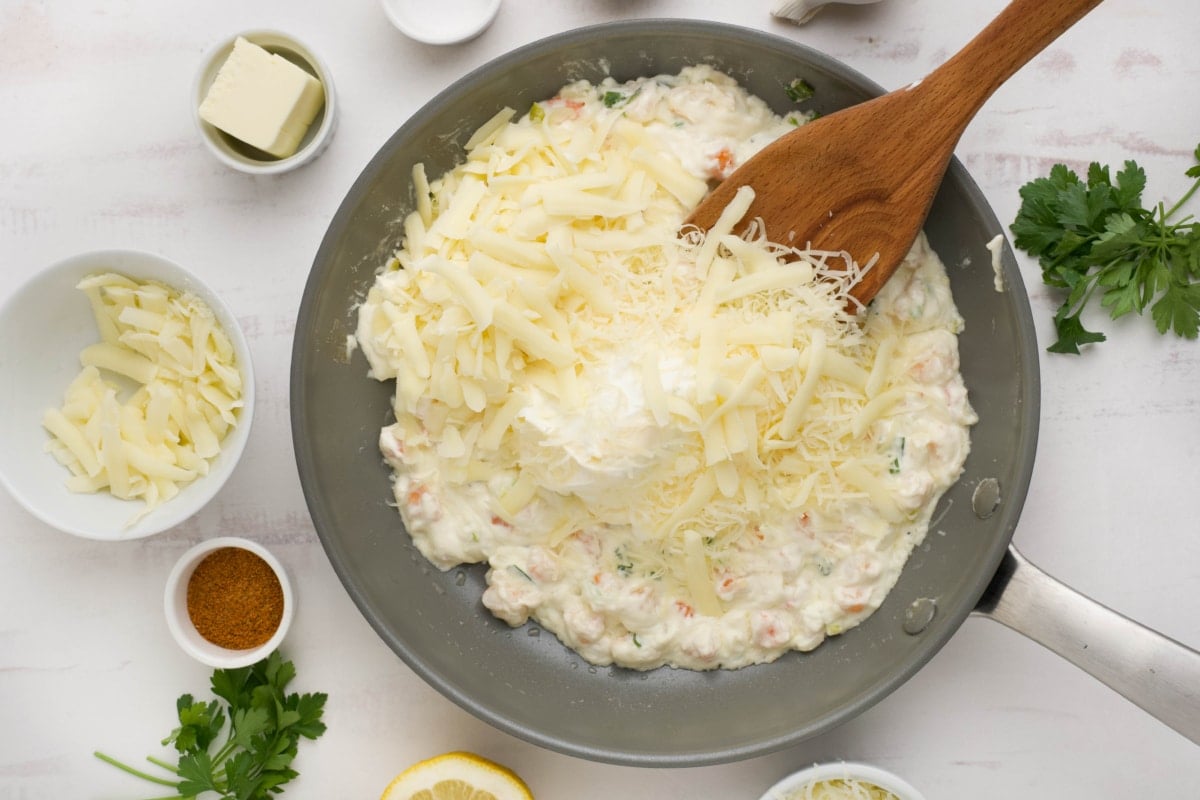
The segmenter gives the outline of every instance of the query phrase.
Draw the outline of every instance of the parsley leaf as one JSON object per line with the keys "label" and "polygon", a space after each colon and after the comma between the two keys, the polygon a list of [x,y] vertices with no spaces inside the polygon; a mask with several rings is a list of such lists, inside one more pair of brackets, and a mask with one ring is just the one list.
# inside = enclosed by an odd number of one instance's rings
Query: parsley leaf
{"label": "parsley leaf", "polygon": [[1195,339],[1200,331],[1200,284],[1191,284],[1184,286],[1172,284],[1167,287],[1162,296],[1151,308],[1151,313],[1159,333],[1164,333],[1169,329],[1174,330],[1179,335],[1189,339]]}
{"label": "parsley leaf", "polygon": [[[322,718],[327,695],[322,693],[288,694],[286,688],[296,676],[294,665],[275,652],[251,667],[214,671],[211,681],[212,692],[221,700],[197,703],[189,693],[178,697],[176,707],[180,725],[161,743],[174,745],[180,755],[176,767],[150,756],[149,761],[165,770],[169,777],[147,774],[98,751],[96,757],[140,778],[176,789],[178,800],[191,799],[212,791],[222,800],[266,800],[283,791],[283,785],[299,775],[292,767],[300,737],[314,741],[327,730]],[[224,742],[214,748],[229,719]]]}
{"label": "parsley leaf", "polygon": [[1085,180],[1061,163],[1052,167],[1049,174],[1020,187],[1021,206],[1011,227],[1015,246],[1038,258],[1045,284],[1067,291],[1066,297],[1054,316],[1057,339],[1048,349],[1052,352],[1078,354],[1081,345],[1105,341],[1104,334],[1086,329],[1080,315],[1092,296],[1099,294],[1101,304],[1114,320],[1133,312],[1143,314],[1148,307],[1157,331],[1195,340],[1200,332],[1200,224],[1190,216],[1171,221],[1200,185],[1200,145],[1193,154],[1196,161],[1185,173],[1196,180],[1180,200],[1168,210],[1161,203],[1151,209],[1143,208],[1142,195],[1147,183],[1146,173],[1135,161],[1126,161],[1114,177],[1109,167],[1091,163]]}
{"label": "parsley leaf", "polygon": [[207,704],[195,702],[191,694],[185,694],[177,699],[177,712],[180,724],[161,744],[174,744],[176,750],[182,753],[193,749],[206,750],[219,733],[224,723],[224,715],[217,700]]}

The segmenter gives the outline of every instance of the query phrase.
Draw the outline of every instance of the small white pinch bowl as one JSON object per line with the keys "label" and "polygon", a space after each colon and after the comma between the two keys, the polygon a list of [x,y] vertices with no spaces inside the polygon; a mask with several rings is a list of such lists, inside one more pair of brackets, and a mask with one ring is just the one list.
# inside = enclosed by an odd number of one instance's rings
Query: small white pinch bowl
{"label": "small white pinch bowl", "polygon": [[[290,171],[313,161],[328,147],[337,125],[337,96],[331,72],[316,52],[291,35],[276,30],[260,29],[234,34],[213,47],[202,60],[189,97],[192,118],[206,148],[222,163],[235,170],[252,175],[271,175]],[[232,51],[238,36],[290,61],[318,79],[323,86],[325,97],[324,104],[310,125],[296,152],[285,158],[278,158],[237,140],[202,119],[199,114],[200,106],[220,69]]]}
{"label": "small white pinch bowl", "polygon": [[760,800],[784,800],[791,793],[799,792],[811,783],[834,780],[856,780],[872,784],[891,793],[901,800],[925,800],[924,796],[906,781],[893,773],[875,766],[858,762],[830,762],[821,764],[816,764],[788,775],[770,788],[761,796]]}
{"label": "small white pinch bowl", "polygon": [[466,42],[480,35],[494,20],[500,8],[501,0],[448,0],[444,2],[429,2],[425,0],[381,0],[383,11],[391,23],[401,32],[410,38],[426,44],[445,45]]}
{"label": "small white pinch bowl", "polygon": [[[281,563],[265,548],[253,541],[238,537],[218,537],[200,543],[187,550],[174,565],[167,579],[164,596],[164,605],[167,624],[172,636],[184,651],[201,663],[213,668],[234,669],[251,665],[266,657],[280,646],[286,636],[294,615],[295,599],[289,579]],[[187,594],[188,584],[197,566],[212,552],[227,547],[243,549],[258,555],[271,567],[279,581],[283,596],[283,610],[279,625],[272,637],[259,647],[241,650],[223,648],[205,639],[197,630],[187,611]]]}
{"label": "small white pinch bowl", "polygon": [[[249,437],[255,400],[254,379],[250,350],[236,318],[220,297],[194,274],[164,257],[136,250],[107,250],[81,253],[39,271],[0,305],[0,439],[0,482],[34,517],[63,532],[94,540],[117,541],[141,538],[169,529],[195,514],[216,494],[234,470]],[[129,521],[145,508],[141,500],[120,500],[104,490],[93,494],[72,493],[65,485],[70,474],[44,447],[51,437],[40,424],[45,409],[61,407],[65,390],[81,369],[78,356],[83,348],[100,340],[88,299],[75,285],[90,274],[112,271],[139,280],[153,280],[196,295],[209,305],[234,347],[243,379],[243,404],[236,427],[223,439],[220,454],[211,462],[209,474],[195,480],[130,526]]]}
{"label": "small white pinch bowl", "polygon": [[825,6],[838,4],[853,5],[866,5],[879,2],[882,0],[777,0],[770,12],[773,17],[801,24],[809,22]]}

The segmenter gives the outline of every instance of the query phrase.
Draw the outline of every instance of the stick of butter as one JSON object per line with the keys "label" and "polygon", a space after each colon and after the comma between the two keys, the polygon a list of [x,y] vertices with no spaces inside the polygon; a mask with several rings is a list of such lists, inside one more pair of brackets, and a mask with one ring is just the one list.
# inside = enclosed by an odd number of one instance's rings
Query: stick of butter
{"label": "stick of butter", "polygon": [[324,101],[324,88],[318,80],[293,63],[238,36],[230,55],[220,68],[199,109],[200,118],[235,138],[279,158],[290,156],[298,149],[300,142]]}

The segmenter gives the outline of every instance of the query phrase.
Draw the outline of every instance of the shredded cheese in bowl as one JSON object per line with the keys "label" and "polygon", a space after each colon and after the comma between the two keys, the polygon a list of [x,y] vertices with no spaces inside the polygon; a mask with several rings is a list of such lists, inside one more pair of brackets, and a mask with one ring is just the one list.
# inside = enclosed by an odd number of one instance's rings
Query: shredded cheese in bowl
{"label": "shredded cheese in bowl", "polygon": [[958,370],[956,333],[962,328],[943,268],[922,238],[861,322],[847,293],[862,271],[847,255],[774,245],[758,225],[741,237],[732,234],[754,196],[742,190],[710,232],[678,232],[682,221],[715,180],[803,119],[778,117],[729,78],[706,67],[691,67],[674,76],[568,86],[518,119],[511,109],[500,113],[470,138],[464,163],[431,182],[419,164],[412,175],[417,208],[405,221],[405,241],[360,306],[357,339],[376,380],[396,380],[395,423],[381,431],[380,448],[395,472],[395,494],[407,529],[424,555],[443,570],[464,562],[490,563],[484,605],[513,626],[534,618],[591,661],[636,667],[733,668],[808,649],[858,623],[878,607],[926,530],[937,498],[959,475],[973,417]]}
{"label": "shredded cheese in bowl", "polygon": [[67,388],[61,407],[45,409],[41,424],[52,435],[45,448],[72,473],[66,484],[71,491],[86,493],[106,491],[121,499],[145,501],[143,509],[129,520],[129,525],[179,493],[181,487],[208,473],[211,461],[220,453],[222,440],[238,424],[244,386],[234,347],[209,307],[199,298],[153,281],[137,281],[116,273],[98,273],[82,279],[77,288],[87,294],[101,339],[80,352],[81,371]]}

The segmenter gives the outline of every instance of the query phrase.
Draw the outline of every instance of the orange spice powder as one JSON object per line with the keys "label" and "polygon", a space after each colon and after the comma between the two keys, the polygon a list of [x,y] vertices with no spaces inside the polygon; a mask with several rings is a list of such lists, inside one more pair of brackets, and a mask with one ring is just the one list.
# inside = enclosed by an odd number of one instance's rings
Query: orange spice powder
{"label": "orange spice powder", "polygon": [[208,641],[225,649],[242,650],[257,647],[268,641],[278,628],[283,614],[283,592],[278,578],[269,564],[255,553],[238,547],[223,547],[212,552],[197,565],[187,584],[187,606],[189,617],[199,633]]}

